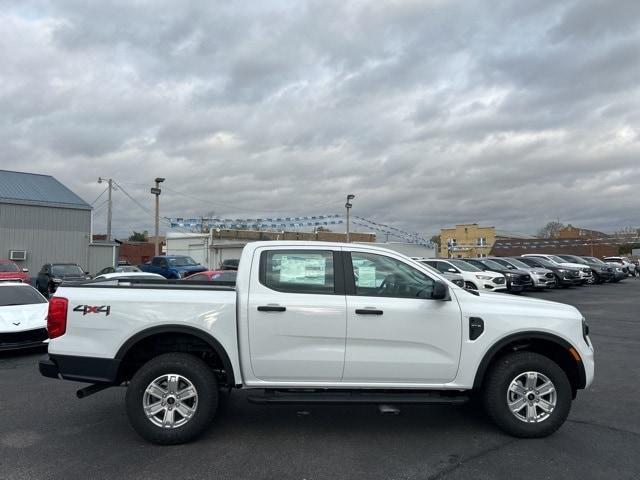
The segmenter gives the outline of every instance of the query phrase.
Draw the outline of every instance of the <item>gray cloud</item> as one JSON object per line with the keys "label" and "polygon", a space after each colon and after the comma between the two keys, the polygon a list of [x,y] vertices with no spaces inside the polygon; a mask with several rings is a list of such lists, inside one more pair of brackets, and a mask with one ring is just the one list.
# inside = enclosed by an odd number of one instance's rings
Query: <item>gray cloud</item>
{"label": "gray cloud", "polygon": [[[285,1],[261,3],[190,1],[134,2],[32,1],[5,4],[0,15],[0,137],[4,149],[0,167],[53,174],[90,202],[102,192],[97,176],[111,176],[147,209],[153,208],[148,186],[157,174],[168,178],[161,202],[165,216],[217,215],[234,217],[341,212],[345,193],[356,193],[354,213],[413,231],[429,233],[457,222],[475,221],[530,233],[552,218],[605,230],[638,223],[635,193],[640,183],[640,86],[640,19],[638,2],[566,1],[505,2],[491,7],[480,1]],[[152,227],[149,213],[116,191],[115,233]],[[102,229],[106,212],[99,199],[95,216],[97,230]]]}

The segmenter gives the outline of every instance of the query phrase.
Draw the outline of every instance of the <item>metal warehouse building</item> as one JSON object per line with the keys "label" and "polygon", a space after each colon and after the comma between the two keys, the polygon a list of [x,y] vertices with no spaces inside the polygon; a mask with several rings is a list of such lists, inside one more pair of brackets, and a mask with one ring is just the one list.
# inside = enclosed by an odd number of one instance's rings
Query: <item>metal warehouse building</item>
{"label": "metal warehouse building", "polygon": [[48,262],[75,262],[85,269],[89,269],[91,261],[90,256],[91,220],[92,210],[91,206],[51,176],[0,170],[0,258],[11,258],[22,268],[28,268],[31,275],[36,275],[42,265]]}

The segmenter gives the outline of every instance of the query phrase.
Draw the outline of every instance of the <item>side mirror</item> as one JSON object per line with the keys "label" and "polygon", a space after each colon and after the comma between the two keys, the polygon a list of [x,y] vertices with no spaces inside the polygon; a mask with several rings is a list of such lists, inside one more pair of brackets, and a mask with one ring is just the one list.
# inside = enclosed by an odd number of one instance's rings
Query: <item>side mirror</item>
{"label": "side mirror", "polygon": [[27,273],[29,272],[28,268],[23,268],[22,271],[23,273]]}
{"label": "side mirror", "polygon": [[431,298],[435,300],[442,300],[446,298],[448,294],[448,287],[444,283],[437,281],[434,283],[433,292]]}

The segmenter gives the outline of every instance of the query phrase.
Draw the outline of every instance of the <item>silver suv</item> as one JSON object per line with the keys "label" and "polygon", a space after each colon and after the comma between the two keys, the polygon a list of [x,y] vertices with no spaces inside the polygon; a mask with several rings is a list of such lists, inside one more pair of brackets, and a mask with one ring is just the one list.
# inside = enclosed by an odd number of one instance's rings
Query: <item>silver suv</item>
{"label": "silver suv", "polygon": [[528,271],[533,281],[533,287],[537,289],[552,288],[556,287],[556,280],[552,271],[541,267],[533,267],[517,259],[505,257],[491,257],[490,259],[510,269],[515,269]]}

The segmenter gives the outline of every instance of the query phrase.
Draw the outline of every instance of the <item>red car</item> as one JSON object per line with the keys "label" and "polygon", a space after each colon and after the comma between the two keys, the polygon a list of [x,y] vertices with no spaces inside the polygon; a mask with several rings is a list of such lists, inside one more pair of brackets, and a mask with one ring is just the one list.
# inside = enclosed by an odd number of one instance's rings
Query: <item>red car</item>
{"label": "red car", "polygon": [[197,273],[185,278],[185,280],[194,281],[200,281],[223,282],[229,282],[236,283],[237,271],[233,270],[214,270],[212,271],[206,271]]}
{"label": "red car", "polygon": [[10,260],[6,259],[0,259],[0,282],[13,281],[19,281],[25,283],[31,284],[31,279],[27,272],[27,269],[20,269],[17,264]]}

